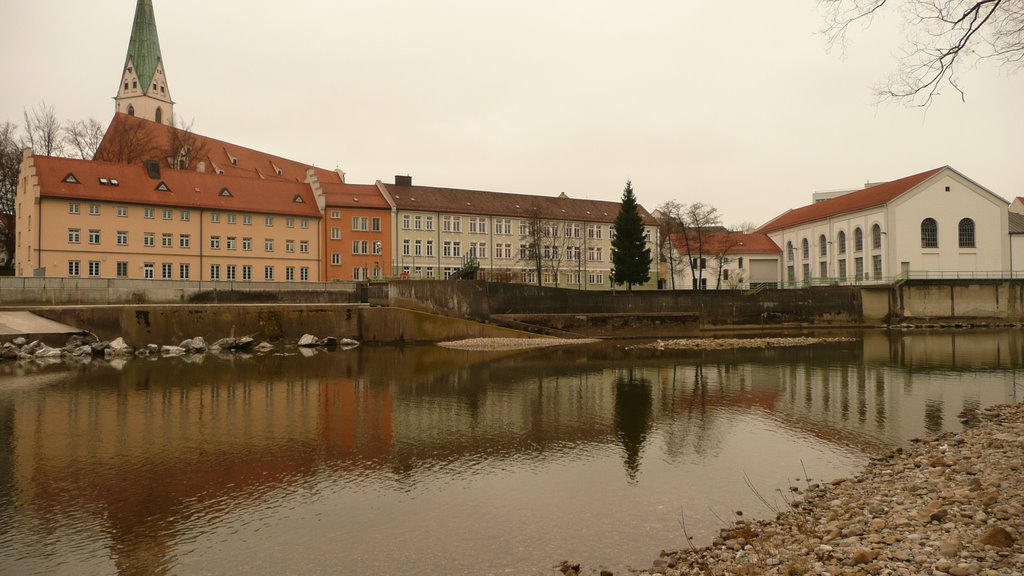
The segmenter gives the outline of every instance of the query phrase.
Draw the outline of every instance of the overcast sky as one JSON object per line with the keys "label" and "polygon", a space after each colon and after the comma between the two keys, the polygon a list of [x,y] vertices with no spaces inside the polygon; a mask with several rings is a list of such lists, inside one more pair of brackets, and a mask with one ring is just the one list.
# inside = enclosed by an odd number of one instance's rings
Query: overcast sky
{"label": "overcast sky", "polygon": [[[948,164],[1008,200],[1024,193],[1024,75],[984,65],[962,75],[968,101],[947,92],[926,111],[893,105],[875,106],[871,88],[892,71],[902,32],[894,16],[856,33],[845,55],[827,52],[820,31],[822,21],[814,0],[640,0],[633,2],[602,0],[293,0],[285,3],[256,0],[154,0],[162,51],[175,112],[202,134],[328,168],[342,167],[351,182],[367,183],[409,173],[417,184],[535,194],[618,200],[626,179],[632,179],[639,201],[650,210],[667,200],[708,202],[720,208],[726,224],[761,223],[787,209],[808,203],[812,192],[896,178]],[[111,119],[134,14],[135,0],[0,2],[1,71],[0,120],[20,121],[22,109],[46,99],[62,118]]]}

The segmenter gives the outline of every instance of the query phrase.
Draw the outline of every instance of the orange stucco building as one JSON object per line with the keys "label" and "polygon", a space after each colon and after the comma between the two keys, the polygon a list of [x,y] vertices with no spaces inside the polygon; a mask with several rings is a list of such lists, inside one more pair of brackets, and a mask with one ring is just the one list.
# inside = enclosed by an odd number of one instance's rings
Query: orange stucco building
{"label": "orange stucco building", "polygon": [[392,227],[392,207],[376,185],[365,185],[326,183],[322,185],[325,200],[324,227],[325,281],[365,280],[389,277],[392,273],[391,261],[392,255],[391,231]]}

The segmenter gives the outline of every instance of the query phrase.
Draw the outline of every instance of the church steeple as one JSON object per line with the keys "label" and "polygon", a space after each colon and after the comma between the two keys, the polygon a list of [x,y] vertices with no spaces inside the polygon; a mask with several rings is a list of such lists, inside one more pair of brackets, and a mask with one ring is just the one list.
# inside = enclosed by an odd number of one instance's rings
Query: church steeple
{"label": "church steeple", "polygon": [[138,0],[136,8],[135,17],[118,93],[115,97],[116,111],[169,125],[173,124],[173,103],[167,83],[160,48],[152,0]]}

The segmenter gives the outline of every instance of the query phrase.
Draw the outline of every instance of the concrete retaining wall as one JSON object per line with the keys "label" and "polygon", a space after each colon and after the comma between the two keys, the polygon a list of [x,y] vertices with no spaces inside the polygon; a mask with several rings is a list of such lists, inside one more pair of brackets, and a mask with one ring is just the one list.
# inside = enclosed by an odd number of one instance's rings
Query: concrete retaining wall
{"label": "concrete retaining wall", "polygon": [[166,304],[197,302],[281,302],[348,303],[359,302],[365,295],[360,293],[360,285],[353,283],[322,283],[204,282],[114,279],[79,279],[2,277],[0,281],[0,305],[71,305]]}
{"label": "concrete retaining wall", "polygon": [[905,322],[959,320],[993,321],[1018,323],[1024,321],[1024,283],[1016,280],[948,280],[936,281],[914,280],[895,286],[893,302],[894,320]]}

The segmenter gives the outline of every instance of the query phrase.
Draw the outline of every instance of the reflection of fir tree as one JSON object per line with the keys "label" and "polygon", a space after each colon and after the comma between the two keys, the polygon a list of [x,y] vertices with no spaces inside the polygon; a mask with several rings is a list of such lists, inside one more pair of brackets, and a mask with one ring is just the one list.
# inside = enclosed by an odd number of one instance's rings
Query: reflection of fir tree
{"label": "reflection of fir tree", "polygon": [[632,368],[627,374],[616,377],[614,384],[616,393],[615,402],[615,418],[616,434],[624,449],[626,472],[631,482],[636,482],[639,471],[641,455],[652,420],[653,402],[651,386],[649,380],[635,377]]}

